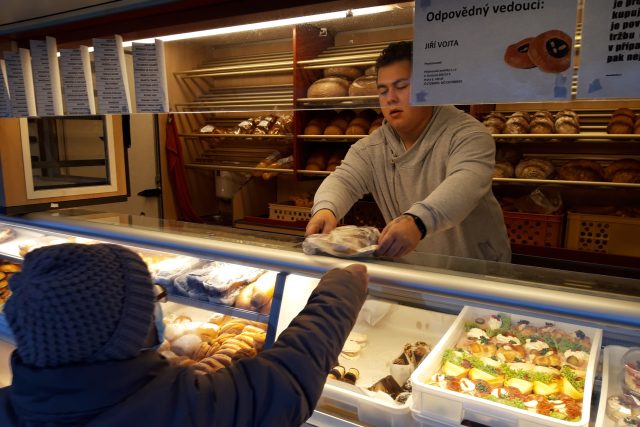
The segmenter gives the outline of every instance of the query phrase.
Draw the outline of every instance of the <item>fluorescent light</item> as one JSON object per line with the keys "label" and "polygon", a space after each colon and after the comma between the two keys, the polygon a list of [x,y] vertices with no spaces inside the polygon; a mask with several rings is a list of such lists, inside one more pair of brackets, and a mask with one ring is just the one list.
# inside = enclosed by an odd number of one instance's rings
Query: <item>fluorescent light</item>
{"label": "fluorescent light", "polygon": [[264,29],[307,23],[339,19],[345,18],[349,16],[362,16],[380,13],[390,11],[396,8],[393,4],[392,5],[379,6],[325,13],[285,19],[281,19],[241,25],[184,33],[145,39],[136,40],[122,43],[124,47],[130,47],[133,42],[140,43],[153,43],[155,38],[164,41],[173,41],[227,34]]}

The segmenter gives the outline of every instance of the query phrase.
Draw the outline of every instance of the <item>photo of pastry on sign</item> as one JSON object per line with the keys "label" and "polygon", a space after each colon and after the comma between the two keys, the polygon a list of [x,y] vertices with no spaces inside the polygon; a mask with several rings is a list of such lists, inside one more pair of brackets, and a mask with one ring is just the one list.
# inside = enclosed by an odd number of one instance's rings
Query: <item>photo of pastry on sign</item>
{"label": "photo of pastry on sign", "polygon": [[572,39],[569,35],[559,30],[550,30],[540,34],[535,37],[528,37],[508,46],[505,52],[504,59],[507,64],[515,68],[524,69],[537,68],[543,72],[552,73],[559,73],[568,69],[571,63]]}

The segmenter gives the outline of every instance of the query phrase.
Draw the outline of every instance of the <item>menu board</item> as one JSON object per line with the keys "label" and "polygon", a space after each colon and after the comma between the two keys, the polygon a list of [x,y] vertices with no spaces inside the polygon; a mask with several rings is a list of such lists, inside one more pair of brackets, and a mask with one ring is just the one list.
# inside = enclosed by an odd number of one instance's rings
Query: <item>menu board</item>
{"label": "menu board", "polygon": [[98,101],[98,110],[100,114],[106,114],[131,113],[131,103],[126,71],[124,53],[121,36],[117,35],[112,39],[93,39],[95,72],[96,76],[96,85]]}
{"label": "menu board", "polygon": [[2,59],[0,59],[0,117],[11,117],[11,106],[7,78],[5,61]]}
{"label": "menu board", "polygon": [[57,54],[57,46],[55,38],[47,37],[45,41],[30,40],[30,45],[37,111],[40,116],[48,116],[63,115],[63,105]]}
{"label": "menu board", "polygon": [[466,103],[484,103],[553,100],[566,100],[571,98],[572,68],[577,9],[577,0],[456,0],[417,0],[414,18],[414,33],[412,83],[412,103],[427,105]]}
{"label": "menu board", "polygon": [[154,44],[144,43],[133,43],[132,49],[136,105],[136,111],[153,113],[169,111],[169,107],[164,57],[164,43],[160,40],[155,40]]}
{"label": "menu board", "polygon": [[589,1],[585,2],[583,18],[584,23],[580,54],[580,64],[578,76],[578,98],[635,98],[640,96],[640,0],[611,0],[609,1]]}
{"label": "menu board", "polygon": [[96,110],[91,69],[90,54],[87,46],[81,46],[77,49],[60,49],[60,65],[62,78],[62,82],[64,89],[64,101],[66,113],[72,115],[91,115],[96,114]]}
{"label": "menu board", "polygon": [[4,56],[11,103],[11,111],[12,117],[17,117],[36,116],[37,114],[31,66],[31,59],[29,49],[20,48],[18,52],[4,52]]}

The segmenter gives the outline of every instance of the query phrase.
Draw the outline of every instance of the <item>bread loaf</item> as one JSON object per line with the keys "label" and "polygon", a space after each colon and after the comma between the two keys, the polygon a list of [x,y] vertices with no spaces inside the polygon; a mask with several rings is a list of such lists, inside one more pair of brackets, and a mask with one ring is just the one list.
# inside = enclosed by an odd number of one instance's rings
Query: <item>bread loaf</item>
{"label": "bread loaf", "polygon": [[504,161],[496,162],[494,167],[493,178],[512,178],[514,175],[514,168],[511,163]]}
{"label": "bread loaf", "polygon": [[603,180],[603,170],[599,163],[591,160],[574,160],[566,163],[559,168],[557,172],[557,178],[562,180],[577,181],[593,181],[598,182]]}
{"label": "bread loaf", "polygon": [[256,124],[254,128],[252,133],[258,135],[266,135],[278,118],[274,115],[270,114],[262,117],[260,117],[256,120]]}
{"label": "bread loaf", "polygon": [[554,133],[554,124],[552,120],[546,117],[543,116],[539,117],[534,117],[530,124],[530,134],[550,134]]}
{"label": "bread loaf", "polygon": [[349,96],[360,96],[377,95],[377,77],[373,76],[364,76],[358,78],[351,83],[349,90]]}
{"label": "bread loaf", "polygon": [[360,68],[348,66],[339,66],[337,67],[330,67],[324,69],[324,77],[343,77],[349,80],[354,80],[363,75],[363,71]]}
{"label": "bread loaf", "polygon": [[500,146],[496,151],[496,162],[505,161],[510,163],[515,166],[520,160],[522,156],[521,152],[517,149],[513,147],[507,146]]}
{"label": "bread loaf", "polygon": [[558,134],[576,134],[580,133],[580,127],[578,122],[573,117],[569,116],[561,116],[556,119],[555,124],[555,129]]}
{"label": "bread loaf", "polygon": [[607,133],[612,134],[630,134],[634,132],[634,119],[625,114],[619,114],[613,116],[608,124],[607,129]]}
{"label": "bread loaf", "polygon": [[329,157],[329,151],[322,149],[316,150],[312,152],[307,161],[305,168],[305,170],[318,171],[323,171],[326,169]]}
{"label": "bread loaf", "polygon": [[612,116],[622,115],[630,117],[633,120],[635,120],[636,116],[633,110],[632,110],[628,108],[617,108],[612,114]]}
{"label": "bread loaf", "polygon": [[627,170],[633,170],[640,171],[640,161],[633,159],[621,159],[615,161],[611,163],[605,168],[604,173],[604,178],[608,180],[612,181],[615,174],[620,171]]}
{"label": "bread loaf", "polygon": [[369,128],[368,133],[370,135],[382,125],[384,118],[381,116],[374,120]]}
{"label": "bread loaf", "polygon": [[333,120],[330,123],[324,130],[324,135],[344,135],[346,130],[348,126],[348,121],[341,117],[338,117]]}
{"label": "bread loaf", "polygon": [[546,118],[551,121],[553,122],[555,119],[553,115],[548,111],[544,110],[542,110],[535,112],[532,116],[532,120],[536,118]]}
{"label": "bread loaf", "polygon": [[622,169],[615,172],[611,178],[611,182],[618,183],[629,183],[640,184],[640,170],[636,169]]}
{"label": "bread loaf", "polygon": [[309,88],[306,95],[310,98],[342,97],[347,96],[350,84],[348,80],[338,77],[328,77],[315,81]]}
{"label": "bread loaf", "polygon": [[277,117],[276,121],[268,132],[269,135],[283,135],[291,133],[293,118],[292,114],[286,114],[281,116]]}
{"label": "bread loaf", "polygon": [[327,167],[326,170],[332,172],[339,166],[346,153],[342,150],[337,150],[332,153],[329,158],[327,163]]}
{"label": "bread loaf", "polygon": [[492,113],[486,117],[483,123],[488,130],[492,134],[500,134],[504,131],[506,124],[506,120],[502,114],[498,113]]}
{"label": "bread loaf", "polygon": [[557,112],[555,116],[555,120],[557,120],[561,117],[571,117],[579,125],[580,122],[578,114],[571,110],[565,109],[566,110],[561,110]]}
{"label": "bread loaf", "polygon": [[504,130],[504,134],[525,134],[529,133],[529,129],[530,129],[528,120],[524,116],[518,115],[519,116],[513,115],[507,120]]}
{"label": "bread loaf", "polygon": [[376,76],[377,74],[376,66],[374,65],[371,66],[365,69],[364,74],[366,76]]}
{"label": "bread loaf", "polygon": [[555,169],[552,163],[547,160],[538,158],[529,158],[519,162],[515,170],[515,174],[516,178],[525,179],[549,179],[554,174]]}
{"label": "bread loaf", "polygon": [[345,133],[347,135],[367,135],[370,125],[369,121],[362,117],[356,117],[349,123]]}
{"label": "bread loaf", "polygon": [[251,134],[255,126],[254,120],[251,118],[242,121],[234,128],[233,133],[237,135],[240,134]]}

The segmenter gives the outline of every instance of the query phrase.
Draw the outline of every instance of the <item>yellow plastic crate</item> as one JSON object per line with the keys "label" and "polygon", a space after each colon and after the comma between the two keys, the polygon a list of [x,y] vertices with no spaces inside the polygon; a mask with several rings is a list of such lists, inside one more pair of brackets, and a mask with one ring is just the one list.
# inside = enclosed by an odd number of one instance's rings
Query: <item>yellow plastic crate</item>
{"label": "yellow plastic crate", "polygon": [[592,252],[632,256],[640,256],[640,246],[638,242],[640,238],[640,218],[634,218],[604,215],[583,214],[570,212],[567,216],[565,247],[571,249]]}

